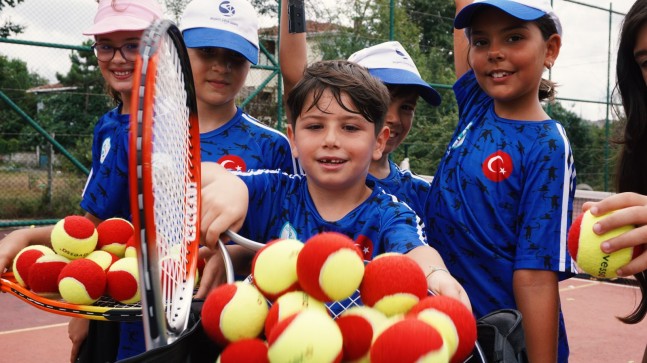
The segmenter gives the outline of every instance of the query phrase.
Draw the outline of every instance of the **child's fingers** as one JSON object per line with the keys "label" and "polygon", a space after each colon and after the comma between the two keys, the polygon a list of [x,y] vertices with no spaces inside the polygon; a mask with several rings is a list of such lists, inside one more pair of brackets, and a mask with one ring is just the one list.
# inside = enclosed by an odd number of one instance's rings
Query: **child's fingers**
{"label": "child's fingers", "polygon": [[621,267],[617,272],[619,276],[627,276],[634,275],[643,271],[647,270],[647,251],[644,251],[643,253],[631,261],[626,265]]}
{"label": "child's fingers", "polygon": [[594,232],[599,235],[620,227],[630,225],[634,225],[638,226],[647,225],[647,206],[633,206],[616,210],[611,214],[602,218],[594,224],[593,229]]}
{"label": "child's fingers", "polygon": [[612,211],[629,207],[640,206],[647,206],[647,196],[635,193],[628,192],[626,193],[621,193],[613,195],[602,200],[591,204],[590,209],[592,214],[598,216]]}
{"label": "child's fingers", "polygon": [[643,244],[647,244],[647,226],[641,226],[614,238],[608,240],[602,243],[601,248],[602,252],[609,253],[614,252],[624,248],[637,246]]}

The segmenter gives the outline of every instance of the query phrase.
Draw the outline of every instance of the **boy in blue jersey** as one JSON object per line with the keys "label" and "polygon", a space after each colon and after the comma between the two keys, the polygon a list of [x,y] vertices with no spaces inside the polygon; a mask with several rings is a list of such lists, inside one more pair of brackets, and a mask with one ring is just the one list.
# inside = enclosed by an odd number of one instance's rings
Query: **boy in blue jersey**
{"label": "boy in blue jersey", "polygon": [[[287,132],[294,156],[298,158],[306,176],[259,170],[251,173],[237,173],[237,177],[215,164],[203,163],[203,207],[202,230],[206,244],[213,248],[220,234],[229,228],[238,229],[246,237],[265,242],[278,238],[295,238],[303,241],[320,232],[333,231],[349,235],[360,247],[367,261],[384,252],[401,252],[415,260],[426,274],[429,288],[433,291],[459,299],[469,307],[469,300],[461,286],[447,271],[438,253],[426,244],[423,227],[415,212],[379,187],[369,188],[365,182],[370,162],[381,157],[390,130],[384,126],[384,117],[389,101],[388,89],[368,73],[365,68],[347,61],[318,62],[307,68],[303,78],[290,94],[287,101],[291,117]],[[205,276],[217,267],[205,266]]]}
{"label": "boy in blue jersey", "polygon": [[180,25],[190,58],[196,92],[201,138],[201,160],[216,162],[233,171],[244,171],[256,169],[280,169],[288,173],[298,173],[296,164],[290,153],[289,143],[285,135],[274,129],[264,125],[238,108],[235,103],[235,99],[245,83],[251,64],[257,65],[259,57],[258,32],[258,17],[252,5],[247,0],[194,0],[188,4],[183,14]]}

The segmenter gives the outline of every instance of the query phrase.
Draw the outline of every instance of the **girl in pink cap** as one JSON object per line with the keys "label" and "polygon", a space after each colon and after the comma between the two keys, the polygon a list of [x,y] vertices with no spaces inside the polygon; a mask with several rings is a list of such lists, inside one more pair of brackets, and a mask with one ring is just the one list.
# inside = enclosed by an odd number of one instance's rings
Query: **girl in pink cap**
{"label": "girl in pink cap", "polygon": [[[113,98],[116,106],[101,117],[94,128],[92,152],[92,167],[82,197],[81,206],[86,212],[85,216],[96,225],[106,219],[114,217],[130,219],[130,210],[127,173],[128,169],[128,135],[130,102],[134,65],[142,33],[154,20],[163,17],[161,6],[154,0],[99,0],[93,26],[84,31],[84,35],[94,36],[96,42],[93,47],[106,87]],[[123,328],[125,324],[103,323],[93,322],[92,330],[101,329],[109,326],[115,334],[103,334],[101,344],[85,343],[87,354],[79,361],[102,361],[120,359],[145,351],[142,323],[137,323],[132,327]],[[6,236],[0,243],[0,271],[4,271],[22,248],[35,244],[50,244],[50,236],[53,226],[17,230]],[[68,331],[73,344],[70,361],[77,361],[77,356],[88,333],[89,320],[81,319],[72,319]],[[121,336],[127,336],[130,340],[121,342],[110,338],[116,335],[117,326],[122,332]],[[119,346],[119,352],[116,358],[114,353],[117,342]],[[137,338],[130,342],[131,337]]]}

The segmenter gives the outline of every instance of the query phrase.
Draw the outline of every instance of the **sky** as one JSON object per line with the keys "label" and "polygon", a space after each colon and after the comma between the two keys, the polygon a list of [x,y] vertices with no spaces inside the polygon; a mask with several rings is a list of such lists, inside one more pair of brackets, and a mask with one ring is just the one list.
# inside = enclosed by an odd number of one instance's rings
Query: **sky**
{"label": "sky", "polygon": [[[608,66],[607,61],[610,51],[612,59],[611,68],[611,87],[615,79],[615,53],[617,49],[617,41],[622,15],[611,15],[612,27],[609,34],[609,12],[581,5],[589,4],[599,8],[612,9],[617,12],[626,13],[635,0],[579,0],[575,3],[567,0],[553,0],[554,9],[559,16],[564,30],[561,51],[551,74],[551,79],[559,84],[557,96],[565,107],[586,119],[593,120],[605,119],[607,106],[586,102],[575,102],[569,100],[576,99],[605,102],[607,95]],[[26,25],[27,30],[16,39],[77,45],[89,38],[82,35],[82,31],[91,25],[97,5],[96,0],[26,0],[15,8],[5,8],[0,15],[0,23],[9,19],[13,22]],[[69,68],[69,50],[0,43],[0,53],[9,57],[21,59],[27,63],[29,69],[55,82],[55,72],[66,73]],[[272,23],[271,19],[265,19],[262,23]],[[611,42],[611,50],[609,50],[609,38]],[[435,83],[433,79],[427,82]]]}

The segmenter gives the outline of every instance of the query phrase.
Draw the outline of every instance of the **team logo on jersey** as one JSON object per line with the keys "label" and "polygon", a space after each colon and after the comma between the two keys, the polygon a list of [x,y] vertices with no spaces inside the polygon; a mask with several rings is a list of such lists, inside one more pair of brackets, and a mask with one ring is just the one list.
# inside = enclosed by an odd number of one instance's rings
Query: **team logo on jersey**
{"label": "team logo on jersey", "polygon": [[363,235],[359,235],[355,243],[358,247],[362,253],[364,261],[368,261],[372,260],[373,251],[374,247],[373,246],[373,242],[367,236]]}
{"label": "team logo on jersey", "polygon": [[221,165],[228,170],[233,171],[240,171],[244,172],[247,171],[246,164],[242,158],[236,155],[226,155],[222,157],[217,161]]}
{"label": "team logo on jersey", "polygon": [[219,11],[226,17],[230,17],[234,15],[235,15],[236,11],[234,7],[231,3],[230,1],[223,1],[219,6]]}
{"label": "team logo on jersey", "polygon": [[499,150],[492,154],[486,158],[482,165],[482,170],[485,176],[492,181],[497,182],[503,181],[508,178],[511,174],[513,170],[513,164],[512,159],[509,154]]}
{"label": "team logo on jersey", "polygon": [[280,234],[280,239],[294,239],[298,240],[296,231],[289,222],[285,222],[287,223],[282,227]]}
{"label": "team logo on jersey", "polygon": [[472,126],[472,122],[470,122],[461,132],[456,139],[450,148],[447,153],[451,152],[450,151],[459,147],[462,145],[465,139],[467,134]]}
{"label": "team logo on jersey", "polygon": [[112,139],[108,138],[106,139],[105,139],[101,147],[100,163],[103,163],[109,152],[111,147],[111,140]]}

